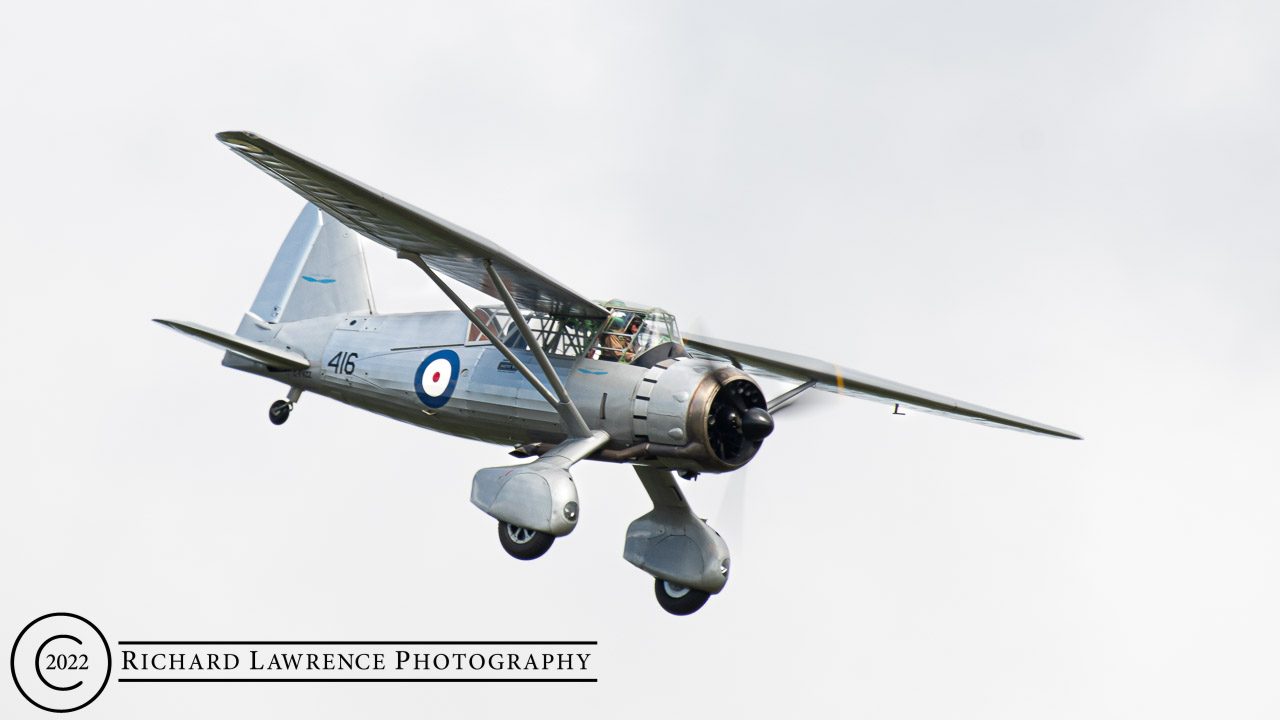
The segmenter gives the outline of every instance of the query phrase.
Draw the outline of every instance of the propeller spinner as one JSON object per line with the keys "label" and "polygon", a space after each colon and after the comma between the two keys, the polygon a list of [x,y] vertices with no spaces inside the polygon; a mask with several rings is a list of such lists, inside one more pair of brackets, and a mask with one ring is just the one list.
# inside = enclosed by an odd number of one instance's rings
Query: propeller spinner
{"label": "propeller spinner", "polygon": [[717,458],[725,463],[736,466],[743,464],[752,457],[761,443],[774,429],[774,422],[766,407],[766,402],[762,392],[753,382],[744,378],[737,378],[721,384],[711,402],[706,423],[708,441]]}

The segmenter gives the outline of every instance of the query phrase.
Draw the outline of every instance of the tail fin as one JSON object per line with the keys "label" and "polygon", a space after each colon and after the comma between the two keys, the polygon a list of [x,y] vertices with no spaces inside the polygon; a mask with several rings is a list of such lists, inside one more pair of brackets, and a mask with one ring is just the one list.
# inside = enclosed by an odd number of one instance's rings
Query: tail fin
{"label": "tail fin", "polygon": [[306,204],[283,242],[250,310],[252,314],[270,324],[347,313],[375,313],[362,244],[357,234],[312,204]]}

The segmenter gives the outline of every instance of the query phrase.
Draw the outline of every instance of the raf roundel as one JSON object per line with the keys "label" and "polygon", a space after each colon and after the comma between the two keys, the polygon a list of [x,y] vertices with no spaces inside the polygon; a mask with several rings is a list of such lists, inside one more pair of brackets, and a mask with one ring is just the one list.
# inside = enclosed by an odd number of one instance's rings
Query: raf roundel
{"label": "raf roundel", "polygon": [[434,409],[444,406],[450,398],[455,388],[459,372],[459,359],[457,354],[451,350],[441,350],[426,357],[419,366],[415,374],[414,385],[417,396],[424,405]]}

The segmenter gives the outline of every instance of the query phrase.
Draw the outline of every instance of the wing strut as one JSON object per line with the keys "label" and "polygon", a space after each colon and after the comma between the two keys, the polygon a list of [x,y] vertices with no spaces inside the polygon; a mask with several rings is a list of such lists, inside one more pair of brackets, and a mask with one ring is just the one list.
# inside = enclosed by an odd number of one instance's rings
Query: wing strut
{"label": "wing strut", "polygon": [[420,254],[402,250],[397,253],[399,258],[405,259],[418,266],[487,338],[557,412],[569,436],[575,438],[591,438],[592,433],[581,414],[572,402],[543,349],[528,326],[505,285],[487,260],[485,265],[528,346],[556,391],[552,393],[532,372],[473,311],[427,264]]}
{"label": "wing strut", "polygon": [[493,266],[491,261],[486,259],[484,263],[485,268],[512,318],[515,322],[529,349],[536,359],[559,399],[559,403],[553,403],[562,416],[569,415],[576,424],[572,425],[566,420],[566,426],[572,428],[581,426],[581,434],[571,430],[570,435],[576,437],[590,437],[591,433],[580,413],[570,398],[566,389],[538,339],[532,332],[505,283]]}
{"label": "wing strut", "polygon": [[767,411],[771,414],[776,412],[789,405],[797,399],[799,395],[816,385],[816,381],[812,380],[807,381],[787,391],[781,395],[767,402]]}

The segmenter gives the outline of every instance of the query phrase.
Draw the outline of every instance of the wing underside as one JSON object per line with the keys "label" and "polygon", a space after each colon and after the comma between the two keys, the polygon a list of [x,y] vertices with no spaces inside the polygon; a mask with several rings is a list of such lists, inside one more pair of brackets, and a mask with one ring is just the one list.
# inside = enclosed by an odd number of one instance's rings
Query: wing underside
{"label": "wing underside", "polygon": [[962,401],[800,355],[694,335],[684,334],[683,338],[687,346],[701,353],[727,359],[737,364],[748,367],[764,375],[790,381],[813,382],[813,387],[835,393],[856,396],[876,401],[900,404],[920,410],[968,421],[1071,439],[1081,439],[1079,435],[1066,430]]}
{"label": "wing underside", "polygon": [[493,297],[500,297],[483,263],[490,261],[520,307],[561,316],[603,318],[609,314],[603,308],[486,239],[308,159],[253,133],[235,131],[219,133],[217,138],[242,157],[351,228],[380,244],[398,251],[420,255],[428,265],[439,272]]}

